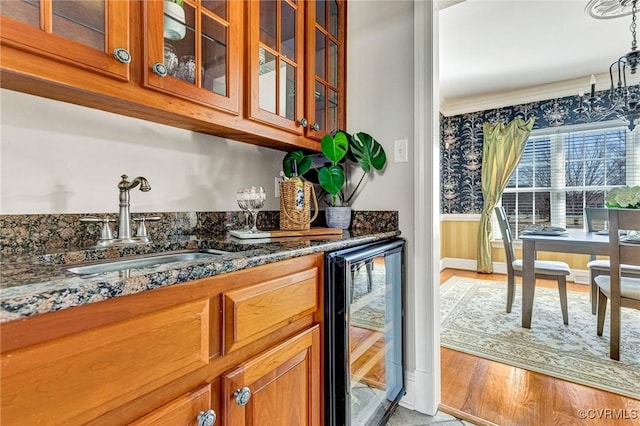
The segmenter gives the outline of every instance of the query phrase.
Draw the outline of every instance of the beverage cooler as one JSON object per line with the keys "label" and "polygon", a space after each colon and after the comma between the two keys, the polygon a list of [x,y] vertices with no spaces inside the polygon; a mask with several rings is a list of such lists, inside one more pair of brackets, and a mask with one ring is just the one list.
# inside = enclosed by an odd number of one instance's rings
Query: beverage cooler
{"label": "beverage cooler", "polygon": [[403,337],[404,284],[405,276],[403,256],[405,242],[400,238],[327,253],[325,263],[325,424],[333,426],[367,426],[384,425],[404,394]]}

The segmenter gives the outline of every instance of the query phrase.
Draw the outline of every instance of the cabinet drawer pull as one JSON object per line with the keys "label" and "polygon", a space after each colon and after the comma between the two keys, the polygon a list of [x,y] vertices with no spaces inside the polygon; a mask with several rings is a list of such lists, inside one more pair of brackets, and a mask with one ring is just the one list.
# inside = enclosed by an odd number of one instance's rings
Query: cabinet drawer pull
{"label": "cabinet drawer pull", "polygon": [[251,392],[249,388],[247,387],[243,387],[243,388],[235,390],[233,394],[236,400],[237,405],[242,406],[246,405],[249,401],[251,396]]}
{"label": "cabinet drawer pull", "polygon": [[210,409],[208,410],[199,412],[197,416],[198,426],[213,426],[215,423],[216,419],[216,415],[214,411]]}
{"label": "cabinet drawer pull", "polygon": [[298,121],[298,123],[304,128],[306,128],[308,126],[308,122],[306,118],[303,118]]}
{"label": "cabinet drawer pull", "polygon": [[316,123],[318,122],[314,123],[311,127],[312,130],[317,131],[321,128],[320,127],[318,123]]}
{"label": "cabinet drawer pull", "polygon": [[165,77],[168,74],[166,66],[162,63],[156,62],[155,64],[154,62],[152,69],[154,73],[161,77]]}
{"label": "cabinet drawer pull", "polygon": [[120,62],[124,64],[127,64],[131,62],[131,56],[129,52],[126,49],[122,48],[115,48],[113,53],[115,58]]}

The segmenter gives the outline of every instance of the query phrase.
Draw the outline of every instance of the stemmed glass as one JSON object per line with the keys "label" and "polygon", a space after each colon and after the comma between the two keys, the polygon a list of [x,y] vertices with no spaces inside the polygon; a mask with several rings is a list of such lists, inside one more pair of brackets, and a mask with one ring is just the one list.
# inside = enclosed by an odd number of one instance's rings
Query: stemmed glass
{"label": "stemmed glass", "polygon": [[266,194],[263,187],[259,186],[251,186],[246,193],[247,197],[247,207],[248,211],[252,214],[253,220],[253,226],[249,232],[254,233],[258,233],[259,231],[256,226],[257,222],[257,217],[259,210],[263,208],[266,198]]}
{"label": "stemmed glass", "polygon": [[236,196],[238,205],[243,212],[244,220],[245,224],[244,222],[243,231],[250,231],[249,220],[249,216],[248,201],[249,193],[248,195],[249,188],[241,188],[237,190],[237,194]]}

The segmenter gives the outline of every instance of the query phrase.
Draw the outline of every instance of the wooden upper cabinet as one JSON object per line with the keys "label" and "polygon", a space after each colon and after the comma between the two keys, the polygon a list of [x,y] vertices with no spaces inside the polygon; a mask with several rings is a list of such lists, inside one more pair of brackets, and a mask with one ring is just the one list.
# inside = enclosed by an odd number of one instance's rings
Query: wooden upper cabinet
{"label": "wooden upper cabinet", "polygon": [[0,20],[0,39],[1,43],[24,51],[122,80],[129,80],[131,54],[129,46],[129,2],[118,0],[73,1],[63,0],[32,0],[28,1],[2,1]]}
{"label": "wooden upper cabinet", "polygon": [[158,90],[209,106],[238,114],[241,95],[241,79],[242,71],[241,62],[242,16],[243,2],[232,0],[185,0],[182,5],[167,1],[145,1],[143,14],[146,27],[144,41],[146,64],[143,74],[144,86]]}
{"label": "wooden upper cabinet", "polygon": [[250,3],[249,20],[250,37],[247,49],[249,57],[248,62],[249,84],[247,99],[249,118],[317,140],[329,132],[345,128],[345,73],[346,5],[345,1],[329,0],[308,1],[282,0],[261,0]]}
{"label": "wooden upper cabinet", "polygon": [[247,114],[249,118],[301,135],[303,134],[304,102],[304,8],[308,2],[285,0],[261,0],[248,2],[248,25],[249,29],[248,66]]}
{"label": "wooden upper cabinet", "polygon": [[346,58],[345,52],[346,30],[346,2],[335,0],[317,0],[313,3],[310,2],[307,11],[306,82],[308,127],[305,136],[319,140],[326,134],[339,130],[345,130],[346,125],[345,114],[346,107],[345,96],[345,80]]}

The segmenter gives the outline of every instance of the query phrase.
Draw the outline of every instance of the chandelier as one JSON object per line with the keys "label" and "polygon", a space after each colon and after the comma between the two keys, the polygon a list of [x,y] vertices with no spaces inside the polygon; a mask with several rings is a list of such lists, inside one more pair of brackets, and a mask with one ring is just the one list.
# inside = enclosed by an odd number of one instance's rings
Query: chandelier
{"label": "chandelier", "polygon": [[640,100],[638,96],[639,85],[633,86],[627,74],[636,74],[640,59],[640,52],[637,48],[636,31],[636,24],[637,0],[591,0],[587,6],[587,12],[594,17],[607,19],[628,14],[627,8],[630,4],[632,19],[630,29],[632,36],[631,51],[611,64],[609,71],[611,84],[608,94],[608,104],[602,99],[596,95],[595,88],[596,81],[595,76],[591,76],[589,96],[585,99],[584,91],[580,90],[578,107],[574,110],[579,117],[589,119],[600,119],[614,114],[626,123],[630,130],[634,130],[636,119],[640,118]]}

